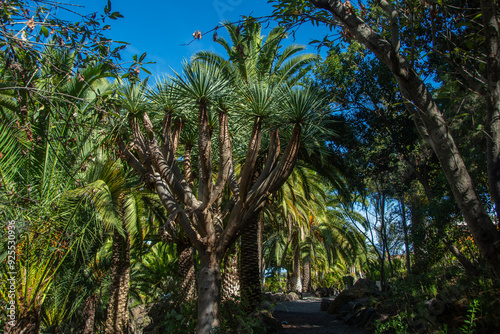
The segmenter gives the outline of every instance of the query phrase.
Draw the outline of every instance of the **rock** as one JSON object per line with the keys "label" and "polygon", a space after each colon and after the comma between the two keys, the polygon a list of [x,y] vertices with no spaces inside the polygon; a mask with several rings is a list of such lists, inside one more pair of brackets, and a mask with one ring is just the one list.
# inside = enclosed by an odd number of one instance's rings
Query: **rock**
{"label": "rock", "polygon": [[288,301],[295,301],[300,299],[300,298],[297,293],[293,292],[291,292],[286,295],[285,296],[285,300]]}
{"label": "rock", "polygon": [[350,307],[348,303],[343,305],[339,308],[339,310],[337,314],[339,319],[343,319],[350,311]]}
{"label": "rock", "polygon": [[367,307],[362,309],[358,317],[356,326],[360,327],[364,327],[370,323],[375,321],[374,319],[376,316],[376,311],[371,308]]}
{"label": "rock", "polygon": [[338,313],[340,307],[354,300],[368,297],[373,296],[377,296],[379,293],[378,289],[374,282],[367,279],[360,279],[350,288],[343,291],[331,302],[328,309],[328,313],[333,314]]}
{"label": "rock", "polygon": [[143,328],[147,327],[148,325],[152,323],[153,319],[148,315],[149,310],[152,306],[142,305],[137,306],[130,309],[132,317],[130,317],[130,328],[132,332],[139,334],[143,334]]}
{"label": "rock", "polygon": [[414,319],[410,318],[409,317],[408,322],[414,331],[418,333],[424,333],[427,329],[427,322],[423,319]]}
{"label": "rock", "polygon": [[327,311],[328,309],[328,307],[331,302],[331,300],[327,299],[322,299],[320,307],[321,312],[322,311]]}
{"label": "rock", "polygon": [[[261,325],[265,327],[265,332],[268,333],[277,333],[280,329],[281,331],[282,327],[281,323],[273,317],[273,316],[269,311],[265,310],[259,310],[251,313],[249,316],[250,319],[257,319],[258,323],[263,324]],[[237,329],[238,334],[239,333],[246,333],[243,325],[241,329]]]}
{"label": "rock", "polygon": [[260,303],[259,307],[260,309],[267,310],[272,312],[273,307],[271,303],[269,301],[265,300],[264,300]]}
{"label": "rock", "polygon": [[428,307],[430,314],[435,315],[433,316],[438,316],[444,313],[446,308],[446,307],[443,301],[439,300],[440,299],[433,298],[425,303]]}
{"label": "rock", "polygon": [[345,323],[349,325],[353,325],[356,321],[356,315],[353,313],[348,313],[343,319]]}
{"label": "rock", "polygon": [[352,287],[354,282],[354,277],[350,276],[343,276],[343,278],[342,279],[346,287],[347,288]]}

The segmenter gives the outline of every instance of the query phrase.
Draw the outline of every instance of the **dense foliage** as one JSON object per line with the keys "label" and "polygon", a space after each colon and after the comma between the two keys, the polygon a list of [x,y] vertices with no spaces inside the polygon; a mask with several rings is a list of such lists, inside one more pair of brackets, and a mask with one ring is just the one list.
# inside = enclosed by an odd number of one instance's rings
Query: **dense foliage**
{"label": "dense foliage", "polygon": [[[486,4],[464,1],[343,3],[336,1],[272,1],[279,25],[263,37],[261,23],[247,16],[240,24],[224,23],[228,38],[215,38],[227,53],[199,52],[183,64],[183,72],[151,83],[138,77],[140,71],[147,73],[146,54],[133,57],[130,67],[122,68],[120,52],[127,44],[106,38],[107,22],[121,17],[107,2],[103,14],[77,15],[72,19],[53,16],[56,9],[69,6],[49,1],[1,1],[0,84],[0,216],[2,223],[0,301],[0,330],[9,333],[86,333],[167,332],[171,333],[264,332],[262,292],[309,293],[326,288],[342,290],[352,277],[379,281],[383,293],[369,305],[388,315],[388,320],[371,328],[374,332],[426,330],[468,333],[498,329],[498,219],[500,188],[497,128],[500,70],[495,67],[495,37],[485,30],[495,29],[497,8],[486,14]],[[288,29],[294,29],[307,21],[330,26],[336,37],[320,37],[313,43],[328,50],[325,59],[304,52],[304,46],[284,43]],[[433,314],[440,302],[445,303],[448,313]]]}

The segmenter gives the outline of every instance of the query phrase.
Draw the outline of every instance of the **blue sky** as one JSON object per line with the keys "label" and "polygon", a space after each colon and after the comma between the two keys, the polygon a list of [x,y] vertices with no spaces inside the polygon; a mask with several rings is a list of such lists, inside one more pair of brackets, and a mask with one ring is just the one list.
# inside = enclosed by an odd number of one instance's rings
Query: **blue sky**
{"label": "blue sky", "polygon": [[[212,41],[212,33],[205,36],[199,41],[195,41],[188,45],[183,45],[192,41],[192,34],[197,30],[204,32],[209,31],[225,20],[236,21],[240,19],[242,15],[251,15],[255,17],[271,15],[273,8],[266,0],[220,0],[198,1],[151,1],[111,0],[112,6],[111,10],[119,12],[125,17],[117,20],[110,20],[111,28],[106,35],[113,40],[120,40],[130,43],[123,55],[124,60],[132,61],[132,55],[147,52],[147,60],[157,63],[146,67],[156,77],[165,74],[173,74],[173,70],[180,72],[182,60],[188,58],[198,50],[209,50],[224,54],[220,46]],[[322,39],[328,31],[326,28],[318,28],[308,24],[300,28],[296,36],[295,43],[307,45],[312,39]],[[108,0],[72,0],[72,4],[84,6],[83,8],[74,8],[78,12],[84,14],[95,12],[101,13]],[[308,52],[316,53],[314,47],[308,45]],[[224,29],[219,29],[219,35],[224,36]],[[271,28],[277,23],[271,23]]]}

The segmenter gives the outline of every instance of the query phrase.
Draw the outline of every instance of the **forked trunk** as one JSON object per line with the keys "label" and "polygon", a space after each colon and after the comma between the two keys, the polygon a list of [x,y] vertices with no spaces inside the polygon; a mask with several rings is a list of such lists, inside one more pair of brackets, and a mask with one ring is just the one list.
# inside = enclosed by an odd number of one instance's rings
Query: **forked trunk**
{"label": "forked trunk", "polygon": [[219,313],[220,295],[221,275],[220,270],[221,260],[213,253],[205,252],[200,254],[200,263],[198,281],[198,312],[197,317],[198,321],[196,334],[208,334],[216,332],[220,325]]}

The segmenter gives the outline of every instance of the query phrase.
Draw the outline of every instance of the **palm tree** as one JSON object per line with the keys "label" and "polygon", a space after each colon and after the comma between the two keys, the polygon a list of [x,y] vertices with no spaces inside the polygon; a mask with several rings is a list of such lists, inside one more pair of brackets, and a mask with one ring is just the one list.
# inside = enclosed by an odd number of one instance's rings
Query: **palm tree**
{"label": "palm tree", "polygon": [[140,198],[127,183],[126,174],[118,162],[108,160],[104,163],[97,162],[88,176],[88,185],[83,188],[74,191],[74,196],[88,196],[92,201],[96,211],[99,215],[107,229],[112,231],[112,251],[110,269],[111,284],[110,289],[110,298],[107,313],[105,333],[128,333],[128,305],[130,282],[130,272],[131,268],[130,255],[131,234],[135,234],[142,229],[140,220],[142,206],[140,202]]}
{"label": "palm tree", "polygon": [[[60,207],[64,192],[77,186],[76,177],[84,161],[89,157],[99,139],[95,132],[88,129],[98,129],[96,114],[87,111],[96,110],[95,99],[89,95],[94,85],[108,75],[104,66],[96,63],[80,69],[80,75],[72,74],[74,64],[72,54],[55,49],[46,49],[41,58],[41,67],[33,67],[30,71],[32,94],[2,92],[0,136],[10,136],[1,143],[0,171],[3,185],[0,189],[0,208],[7,221],[16,220],[19,234],[17,248],[19,280],[25,282],[16,290],[17,301],[18,327],[6,330],[22,329],[28,332],[38,332],[41,325],[45,304],[54,292],[56,278],[60,269],[80,240],[76,237],[70,237],[77,221],[72,211]],[[48,70],[44,62],[51,58],[53,67],[64,68],[64,74]],[[83,122],[78,127],[73,123],[76,119]],[[10,80],[16,76],[5,75]],[[37,90],[45,93],[37,94]]]}
{"label": "palm tree", "polygon": [[[332,188],[327,186],[328,182],[313,171],[299,166],[282,188],[278,197],[280,200],[274,204],[279,206],[272,210],[280,212],[281,219],[274,220],[274,227],[267,237],[265,253],[269,263],[278,267],[285,266],[289,275],[290,288],[297,293],[311,291],[311,268],[321,266],[324,270],[343,263],[351,263],[363,247],[363,238],[342,212],[342,208],[338,202],[338,196],[331,196]],[[287,254],[289,254],[290,264],[286,265]]]}

